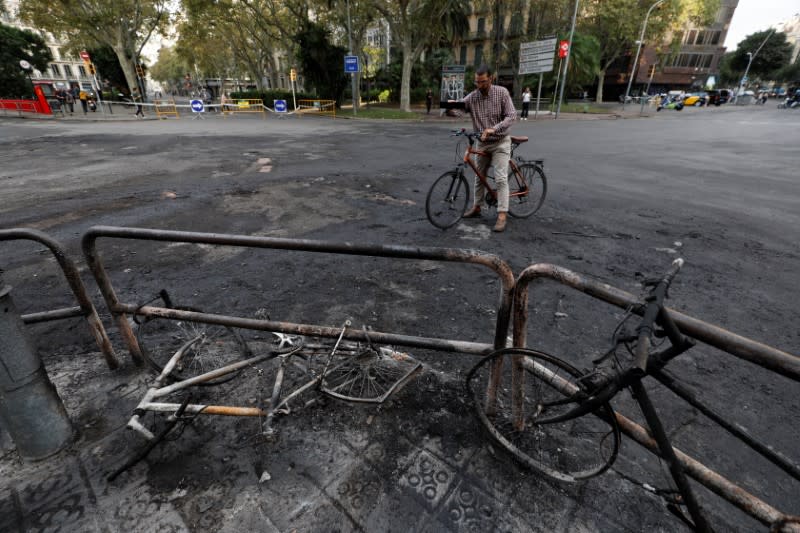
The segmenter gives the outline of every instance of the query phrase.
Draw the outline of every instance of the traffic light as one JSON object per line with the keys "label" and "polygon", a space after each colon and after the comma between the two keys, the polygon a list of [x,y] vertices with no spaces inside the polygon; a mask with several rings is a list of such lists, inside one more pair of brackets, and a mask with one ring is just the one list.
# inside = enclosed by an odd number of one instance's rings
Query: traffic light
{"label": "traffic light", "polygon": [[94,75],[96,74],[96,69],[93,63],[88,63],[88,70],[89,74]]}
{"label": "traffic light", "polygon": [[144,72],[143,65],[141,64],[136,64],[136,72],[139,77],[142,78],[144,77]]}
{"label": "traffic light", "polygon": [[296,81],[297,76],[296,71],[296,69],[292,68],[290,71],[290,80],[292,81]]}
{"label": "traffic light", "polygon": [[653,77],[655,73],[656,67],[655,65],[651,65],[649,69],[648,75],[651,79]]}

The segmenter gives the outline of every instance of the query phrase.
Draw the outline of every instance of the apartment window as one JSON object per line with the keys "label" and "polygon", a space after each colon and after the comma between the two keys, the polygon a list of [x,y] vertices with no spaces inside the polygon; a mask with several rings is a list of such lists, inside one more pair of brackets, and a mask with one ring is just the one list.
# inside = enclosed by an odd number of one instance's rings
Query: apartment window
{"label": "apartment window", "polygon": [[689,30],[686,35],[685,45],[686,44],[694,44],[697,36],[697,30]]}
{"label": "apartment window", "polygon": [[707,32],[703,30],[699,31],[698,31],[696,39],[694,43],[689,43],[692,44],[704,44],[707,36]]}
{"label": "apartment window", "polygon": [[474,64],[477,66],[481,65],[483,60],[483,45],[479,44],[475,46],[475,51]]}
{"label": "apartment window", "polygon": [[484,19],[483,17],[478,19],[477,26],[477,34],[481,34],[485,32],[485,17]]}
{"label": "apartment window", "polygon": [[51,64],[50,67],[51,73],[55,76],[60,77],[61,73],[59,68],[57,64]]}
{"label": "apartment window", "polygon": [[467,61],[467,46],[463,44],[460,48],[460,57],[459,64],[464,65],[466,65]]}
{"label": "apartment window", "polygon": [[65,77],[67,77],[68,78],[73,76],[73,73],[70,65],[64,65],[64,71]]}
{"label": "apartment window", "polygon": [[85,77],[88,75],[84,66],[78,66],[79,74],[81,77]]}
{"label": "apartment window", "polygon": [[714,30],[716,31],[712,31],[708,32],[709,34],[708,44],[716,45],[719,44],[721,34],[721,30]]}

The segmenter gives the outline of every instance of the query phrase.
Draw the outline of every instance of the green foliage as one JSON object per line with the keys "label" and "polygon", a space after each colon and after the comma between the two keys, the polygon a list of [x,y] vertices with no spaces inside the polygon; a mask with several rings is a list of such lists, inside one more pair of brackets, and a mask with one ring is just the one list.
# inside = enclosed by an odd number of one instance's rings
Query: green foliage
{"label": "green foliage", "polygon": [[749,35],[738,44],[736,50],[731,54],[729,66],[732,71],[739,73],[739,77],[743,74],[747,67],[749,60],[748,52],[756,54],[752,61],[748,74],[750,78],[762,80],[769,80],[773,78],[775,73],[788,65],[791,57],[792,46],[788,43],[784,33],[776,33],[772,34],[773,30],[767,30]]}
{"label": "green foliage", "polygon": [[113,49],[124,72],[127,85],[132,88],[138,85],[133,62],[137,62],[142,49],[153,33],[166,30],[170,21],[169,0],[96,0],[79,2],[70,0],[19,0],[19,14],[23,21],[31,25],[59,36],[73,50],[85,47],[109,46]]}
{"label": "green foliage", "polygon": [[151,77],[164,85],[169,91],[177,91],[183,82],[184,76],[192,70],[188,62],[182,57],[177,54],[174,48],[162,47],[159,51],[157,61],[150,71]]}
{"label": "green foliage", "polygon": [[308,20],[294,38],[298,45],[297,57],[300,67],[306,78],[306,83],[315,89],[320,97],[336,101],[337,106],[341,105],[345,89],[349,82],[349,78],[343,72],[345,49],[331,44],[329,32],[321,26]]}
{"label": "green foliage", "polygon": [[22,30],[0,23],[0,96],[15,98],[32,96],[32,86],[27,74],[20,66],[21,59],[27,61],[37,70],[46,72],[49,63],[52,59],[52,55],[43,38],[29,30]]}
{"label": "green foliage", "polygon": [[[112,48],[108,46],[100,46],[87,50],[97,70],[98,78],[103,84],[104,91],[113,89],[114,94],[124,93],[128,94],[125,76],[118,59]],[[109,85],[104,85],[107,80]]]}
{"label": "green foliage", "polygon": [[774,79],[780,83],[786,83],[794,85],[800,84],[800,55],[793,63],[785,66],[774,72]]}

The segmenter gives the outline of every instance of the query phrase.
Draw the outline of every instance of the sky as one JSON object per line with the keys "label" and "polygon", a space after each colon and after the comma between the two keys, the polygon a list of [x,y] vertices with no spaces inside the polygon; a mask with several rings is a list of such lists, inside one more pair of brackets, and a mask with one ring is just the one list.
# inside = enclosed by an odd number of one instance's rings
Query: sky
{"label": "sky", "polygon": [[788,20],[795,14],[800,13],[800,0],[739,0],[724,44],[728,51],[735,50],[738,43],[751,34],[768,29],[775,24]]}

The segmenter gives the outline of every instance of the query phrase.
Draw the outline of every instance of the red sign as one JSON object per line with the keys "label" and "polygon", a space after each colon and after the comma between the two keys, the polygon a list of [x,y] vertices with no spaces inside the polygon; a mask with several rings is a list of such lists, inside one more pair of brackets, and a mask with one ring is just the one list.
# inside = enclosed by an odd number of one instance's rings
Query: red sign
{"label": "red sign", "polygon": [[87,61],[91,60],[90,59],[90,57],[87,51],[84,50],[79,53],[79,57],[80,56],[82,60]]}
{"label": "red sign", "polygon": [[568,54],[570,45],[569,41],[565,40],[559,42],[559,58],[565,58]]}

